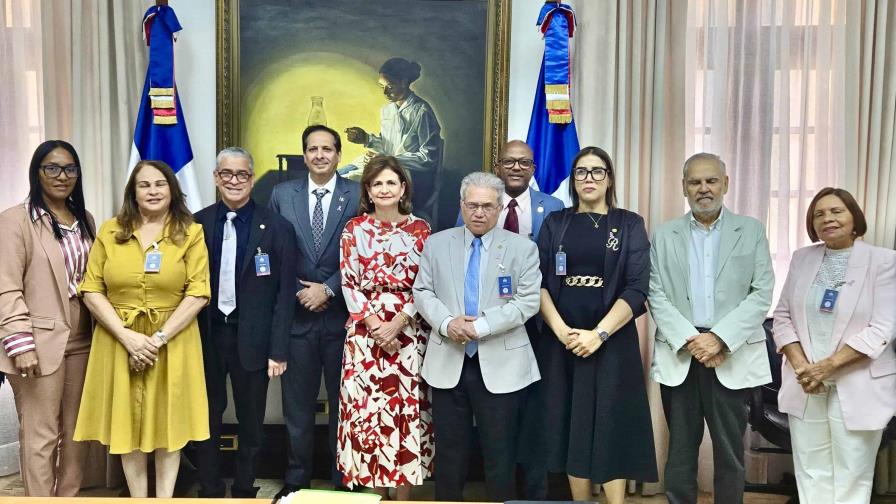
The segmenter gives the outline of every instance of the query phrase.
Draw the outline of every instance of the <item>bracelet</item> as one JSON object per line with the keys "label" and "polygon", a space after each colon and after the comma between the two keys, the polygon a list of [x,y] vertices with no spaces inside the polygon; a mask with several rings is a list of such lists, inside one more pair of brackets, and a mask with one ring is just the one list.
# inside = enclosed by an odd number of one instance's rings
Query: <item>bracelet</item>
{"label": "bracelet", "polygon": [[412,322],[411,318],[404,312],[399,312],[399,316],[403,319],[404,325],[405,326],[410,326]]}
{"label": "bracelet", "polygon": [[161,341],[162,345],[166,345],[168,341],[166,336],[164,332],[160,329],[153,334],[153,338],[154,337],[158,338]]}

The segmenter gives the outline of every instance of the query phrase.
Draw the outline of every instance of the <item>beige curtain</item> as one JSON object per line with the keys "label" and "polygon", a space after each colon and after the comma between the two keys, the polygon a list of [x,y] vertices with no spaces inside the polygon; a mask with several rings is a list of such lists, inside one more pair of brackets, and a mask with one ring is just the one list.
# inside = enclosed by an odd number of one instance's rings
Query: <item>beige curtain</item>
{"label": "beige curtain", "polygon": [[44,11],[53,16],[65,16],[61,23],[68,22],[71,37],[68,45],[71,49],[66,67],[71,69],[71,109],[73,143],[79,151],[85,170],[85,197],[89,208],[100,221],[113,216],[120,204],[121,194],[128,174],[127,169],[137,111],[139,105],[148,57],[148,52],[142,37],[142,14],[152,3],[135,1],[113,2],[102,0],[71,0],[69,13],[60,14],[56,2],[44,2]]}
{"label": "beige curtain", "polygon": [[869,218],[869,227],[866,240],[877,245],[889,247],[896,245],[896,145],[896,6],[893,2],[869,0],[850,8],[847,14],[847,33],[846,106],[844,134],[846,141],[844,186],[854,194]]}
{"label": "beige curtain", "polygon": [[0,174],[8,176],[0,186],[0,207],[5,208],[24,199],[27,192],[27,166],[34,148],[45,139],[58,138],[70,141],[78,151],[83,166],[84,188],[88,208],[100,221],[113,215],[120,200],[148,54],[141,36],[142,15],[149,2],[93,0],[42,1],[32,0],[6,0],[0,12],[0,60],[5,63],[0,88]]}
{"label": "beige curtain", "polygon": [[[896,5],[886,1],[867,1],[850,9],[847,15],[847,65],[845,121],[844,131],[846,142],[844,186],[854,194],[866,213],[869,225],[865,240],[879,246],[892,248],[896,239],[896,139]],[[896,442],[888,442],[878,455],[875,482],[875,493],[896,493]]]}
{"label": "beige curtain", "polygon": [[[675,1],[625,0],[597,2],[586,0],[571,3],[578,13],[579,29],[574,45],[573,66],[573,103],[576,108],[576,121],[581,145],[596,145],[608,150],[616,165],[617,196],[622,207],[635,211],[646,218],[649,231],[683,212],[680,168],[685,156],[684,119],[685,111],[683,66],[680,61],[684,52],[687,3]],[[658,468],[661,474],[665,463],[668,438],[658,385],[648,380],[648,392],[653,422]],[[650,365],[653,341],[646,318],[639,321],[645,377]],[[662,483],[647,483],[642,488],[642,492],[649,495],[662,491]]]}
{"label": "beige curtain", "polygon": [[[113,215],[120,200],[147,58],[141,35],[142,13],[149,3],[131,1],[115,2],[104,0],[6,0],[0,3],[0,60],[4,64],[0,76],[0,206],[1,210],[25,199],[28,190],[27,167],[34,149],[42,140],[58,138],[71,142],[79,152],[87,207],[100,222]],[[105,483],[105,449],[97,444],[91,455],[85,486]],[[3,411],[14,411],[12,404],[2,404]]]}
{"label": "beige curtain", "polygon": [[0,74],[0,174],[4,182],[0,185],[0,211],[26,199],[28,188],[27,170],[33,150],[44,138],[44,106],[41,84],[44,79],[44,64],[41,52],[42,38],[40,8],[39,3],[29,0],[7,0],[0,5],[0,60],[2,67]]}

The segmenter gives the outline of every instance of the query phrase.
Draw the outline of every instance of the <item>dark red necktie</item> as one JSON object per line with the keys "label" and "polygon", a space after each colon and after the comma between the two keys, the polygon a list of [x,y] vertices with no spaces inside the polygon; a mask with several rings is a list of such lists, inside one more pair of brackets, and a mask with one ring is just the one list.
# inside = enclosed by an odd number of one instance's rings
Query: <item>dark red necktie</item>
{"label": "dark red necktie", "polygon": [[518,215],[516,209],[518,205],[517,201],[515,199],[511,199],[507,206],[508,209],[504,225],[504,229],[519,234],[519,220]]}

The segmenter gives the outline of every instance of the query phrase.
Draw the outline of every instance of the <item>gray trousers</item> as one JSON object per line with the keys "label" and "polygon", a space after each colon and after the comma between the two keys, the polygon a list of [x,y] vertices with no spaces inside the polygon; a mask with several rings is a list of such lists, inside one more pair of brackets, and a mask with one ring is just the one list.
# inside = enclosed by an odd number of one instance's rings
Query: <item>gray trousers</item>
{"label": "gray trousers", "polygon": [[696,504],[698,493],[697,482],[698,452],[704,433],[704,419],[708,427],[713,447],[714,477],[714,504],[742,504],[745,480],[744,453],[743,437],[747,422],[746,400],[750,389],[731,390],[720,384],[714,369],[707,368],[697,360],[692,358],[688,375],[680,386],[661,386],[662,401],[670,435],[668,457],[665,468],[666,495],[670,504]]}

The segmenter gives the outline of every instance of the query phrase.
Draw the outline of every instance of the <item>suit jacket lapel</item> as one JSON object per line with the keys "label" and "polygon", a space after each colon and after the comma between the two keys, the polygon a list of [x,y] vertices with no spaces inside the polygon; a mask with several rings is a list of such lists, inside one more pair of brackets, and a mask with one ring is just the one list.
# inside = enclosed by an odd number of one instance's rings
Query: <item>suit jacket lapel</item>
{"label": "suit jacket lapel", "polygon": [[321,237],[321,247],[317,255],[318,258],[330,241],[347,207],[349,190],[341,177],[337,175],[337,177],[333,195],[331,199],[325,227]]}
{"label": "suit jacket lapel", "polygon": [[[801,274],[797,278],[796,284],[794,287],[794,292],[803,294],[796,297],[803,300],[808,293],[812,282],[821,265],[824,254],[824,247],[820,246],[812,249],[805,259],[802,265],[797,266]],[[800,327],[808,327],[808,322],[805,302],[797,302],[791,308],[796,315]],[[804,351],[808,359],[813,362],[812,354],[814,355],[811,346],[811,342],[808,338],[806,341],[801,340],[801,344],[805,347]],[[837,311],[841,310],[843,306],[838,306]]]}
{"label": "suit jacket lapel", "polygon": [[848,260],[847,269],[844,279],[844,284],[840,289],[836,305],[836,313],[833,326],[833,335],[841,335],[837,348],[841,346],[846,327],[854,312],[867,275],[867,271],[870,264],[870,250],[864,242],[856,241],[853,249]]}
{"label": "suit jacket lapel", "polygon": [[531,190],[531,203],[532,225],[532,232],[531,239],[535,240],[542,224],[544,219],[544,213],[543,198],[541,194]]}
{"label": "suit jacket lapel", "polygon": [[298,178],[299,182],[295,190],[299,193],[297,197],[293,198],[295,220],[300,230],[298,238],[300,243],[307,252],[307,257],[314,258],[314,251],[313,244],[311,240],[311,230],[310,217],[308,207],[309,200],[308,193],[308,177]]}
{"label": "suit jacket lapel", "polygon": [[[262,209],[256,206],[250,225],[250,232],[247,243],[247,247],[239,275],[243,275],[253,261],[262,238],[266,230],[267,216]],[[263,253],[271,253],[268,251],[262,250]]]}
{"label": "suit jacket lapel", "polygon": [[450,248],[449,255],[452,273],[451,278],[455,279],[454,284],[457,301],[457,305],[462,311],[464,308],[464,289],[466,253],[464,235],[465,226],[455,227],[456,231],[452,236],[455,242]]}
{"label": "suit jacket lapel", "polygon": [[719,249],[719,256],[716,268],[716,279],[718,280],[724,265],[734,250],[742,236],[740,223],[733,221],[734,214],[724,210],[725,214],[722,218],[721,225],[721,233]]}
{"label": "suit jacket lapel", "polygon": [[690,281],[690,265],[689,261],[690,241],[690,214],[686,214],[683,218],[679,219],[678,224],[672,231],[675,235],[672,252],[678,264],[676,271],[678,273],[680,282],[687,286],[688,298],[692,297]]}
{"label": "suit jacket lapel", "polygon": [[499,275],[510,275],[509,271],[506,267],[504,260],[507,249],[507,235],[496,229],[495,234],[484,264],[485,271],[480,271],[480,275],[486,275],[482,278],[479,299],[480,311],[485,307],[492,306],[497,293],[497,279]]}
{"label": "suit jacket lapel", "polygon": [[607,226],[608,243],[611,236],[617,239],[618,243],[615,250],[604,243],[598,244],[597,254],[604,253],[604,281],[605,285],[603,289],[605,300],[609,307],[615,300],[610,298],[616,294],[615,282],[621,279],[620,272],[616,270],[621,256],[624,252],[627,238],[626,231],[622,227],[622,212],[616,211],[610,209],[606,217],[606,221],[602,224]]}
{"label": "suit jacket lapel", "polygon": [[206,210],[202,213],[202,219],[200,223],[203,227],[204,231],[204,238],[207,250],[211,252],[213,247],[215,227],[215,221],[217,213],[217,203],[216,205]]}
{"label": "suit jacket lapel", "polygon": [[[57,284],[56,292],[60,297],[60,301],[68,320],[70,308],[68,301],[68,278],[65,266],[65,262],[60,245],[53,233],[48,216],[43,216],[33,223],[37,228],[40,238],[41,245],[47,256]],[[28,217],[30,220],[30,211]]]}

